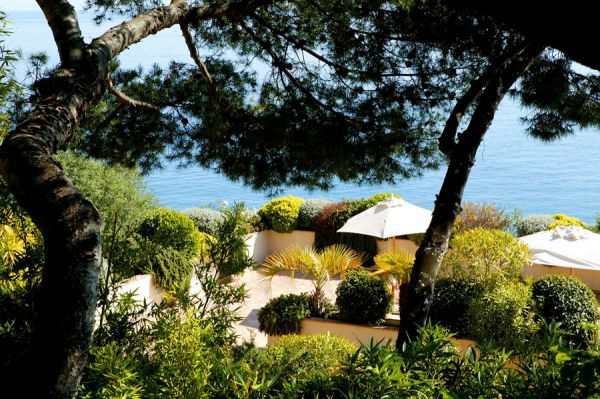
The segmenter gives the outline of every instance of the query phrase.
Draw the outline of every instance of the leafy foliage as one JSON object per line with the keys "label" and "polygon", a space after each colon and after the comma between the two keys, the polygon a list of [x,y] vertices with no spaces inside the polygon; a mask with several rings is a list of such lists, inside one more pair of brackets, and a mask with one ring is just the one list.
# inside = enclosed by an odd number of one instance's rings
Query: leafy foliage
{"label": "leafy foliage", "polygon": [[451,248],[445,257],[442,266],[442,274],[479,282],[486,283],[505,278],[519,278],[525,263],[530,256],[528,247],[520,242],[510,234],[502,231],[477,228],[455,236],[450,243]]}
{"label": "leafy foliage", "polygon": [[219,221],[221,220],[222,216],[221,212],[213,209],[207,208],[190,208],[181,212],[184,214],[194,222],[199,231],[211,235],[215,235],[217,230]]}
{"label": "leafy foliage", "polygon": [[290,232],[294,230],[298,221],[298,218],[301,205],[304,201],[302,198],[289,196],[268,201],[259,211],[259,216],[265,220],[267,225],[276,231],[282,233]]}
{"label": "leafy foliage", "polygon": [[287,294],[272,299],[258,311],[259,331],[272,335],[296,334],[301,332],[301,321],[310,316],[310,298],[308,294]]}
{"label": "leafy foliage", "polygon": [[316,219],[323,210],[326,207],[332,203],[329,201],[317,199],[308,199],[303,202],[300,207],[297,224],[297,229],[304,230],[314,230],[314,223]]}
{"label": "leafy foliage", "polygon": [[[600,321],[600,311],[595,297],[591,289],[576,277],[561,275],[545,275],[535,282],[532,287],[532,295],[533,307],[536,313],[548,322],[555,321],[560,323],[560,328],[572,334],[566,341],[579,345],[583,344],[587,345],[596,343],[598,336],[598,325]],[[585,329],[584,323],[595,325],[597,328]]]}
{"label": "leafy foliage", "polygon": [[137,232],[143,237],[147,238],[155,243],[167,248],[171,248],[182,253],[191,258],[199,255],[201,243],[199,233],[194,224],[187,216],[174,210],[164,208],[160,208],[152,211],[142,222]]}
{"label": "leafy foliage", "polygon": [[517,227],[517,235],[520,237],[533,234],[539,232],[549,230],[549,226],[555,221],[554,216],[550,215],[531,215],[524,218],[518,222]]}
{"label": "leafy foliage", "polygon": [[410,278],[410,274],[416,257],[404,249],[398,248],[393,248],[392,251],[378,254],[374,259],[375,264],[378,268],[372,274],[381,278],[387,281],[391,278],[394,278],[400,285],[408,282]]}
{"label": "leafy foliage", "polygon": [[185,254],[171,247],[166,247],[149,239],[139,236],[133,236],[128,240],[123,242],[119,248],[115,249],[114,258],[114,263],[115,269],[119,271],[118,277],[132,276],[138,274],[152,273],[155,278],[158,285],[166,290],[170,292],[189,291],[193,270],[193,261]]}
{"label": "leafy foliage", "polygon": [[444,277],[436,281],[433,301],[431,306],[429,315],[432,323],[439,324],[461,337],[469,337],[467,317],[467,311],[471,302],[476,301],[482,293],[483,289],[480,284],[462,278],[452,277]]}
{"label": "leafy foliage", "polygon": [[334,276],[360,267],[363,259],[354,251],[341,245],[332,245],[319,252],[309,247],[301,248],[294,245],[280,252],[268,256],[262,266],[258,271],[268,282],[277,274],[281,272],[290,272],[293,277],[296,272],[302,273],[312,280],[314,290],[311,295],[311,308],[319,317],[326,313],[326,304],[324,290],[326,283]]}
{"label": "leafy foliage", "polygon": [[467,202],[462,205],[462,210],[458,217],[457,217],[453,227],[454,234],[460,234],[468,230],[471,230],[477,228],[506,231],[510,226],[511,221],[510,217],[505,214],[503,209],[501,209],[491,204],[484,203],[480,204],[471,202]]}
{"label": "leafy foliage", "polygon": [[482,292],[482,294],[471,300],[466,314],[469,336],[478,341],[483,342],[491,340],[501,347],[513,347],[531,336],[537,329],[532,313],[529,308],[529,303],[531,296],[530,287],[522,282],[513,280],[500,283]]}
{"label": "leafy foliage", "polygon": [[366,270],[350,270],[345,276],[336,291],[337,296],[336,302],[341,318],[346,321],[358,323],[377,323],[382,321],[391,309],[392,303],[392,295],[385,282],[372,276]]}
{"label": "leafy foliage", "polygon": [[300,391],[295,394],[287,393],[286,397],[298,397],[303,395],[313,397],[318,397],[332,388],[331,379],[344,361],[357,350],[356,345],[344,338],[327,335],[288,335],[283,337],[272,347],[267,348],[259,353],[250,363],[252,367],[260,370],[267,375],[274,375],[278,377],[278,382],[274,385],[274,389],[292,390],[292,384],[296,384]]}

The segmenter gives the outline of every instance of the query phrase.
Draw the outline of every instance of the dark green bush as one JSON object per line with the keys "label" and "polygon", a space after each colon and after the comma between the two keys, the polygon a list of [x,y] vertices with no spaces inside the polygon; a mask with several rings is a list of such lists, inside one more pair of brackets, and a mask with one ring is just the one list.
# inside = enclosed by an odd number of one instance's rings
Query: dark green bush
{"label": "dark green bush", "polygon": [[156,243],[164,247],[169,247],[182,253],[191,258],[199,254],[201,243],[200,235],[195,225],[187,216],[180,212],[174,210],[163,208],[159,208],[150,212],[139,227],[138,232],[142,237],[147,238]]}
{"label": "dark green bush", "polygon": [[271,228],[280,233],[285,233],[293,231],[296,226],[301,204],[305,201],[301,198],[292,196],[281,197],[270,201],[261,208],[258,213],[265,222],[266,226]]}
{"label": "dark green bush", "polygon": [[358,323],[376,323],[382,321],[391,308],[392,302],[392,295],[390,291],[382,280],[372,276],[366,270],[352,270],[347,272],[344,279],[338,287],[336,291],[337,295],[336,304],[339,310],[341,319],[351,322]]}
{"label": "dark green bush", "polygon": [[600,314],[597,301],[592,291],[585,283],[573,276],[559,275],[547,275],[536,281],[532,287],[532,300],[535,313],[548,322],[555,321],[560,323],[560,328],[572,334],[568,339],[572,344],[591,344],[597,339],[597,330],[584,330],[582,323],[598,324],[600,320]]}
{"label": "dark green bush", "polygon": [[217,232],[219,222],[221,221],[223,217],[222,212],[213,209],[207,208],[191,208],[183,211],[182,213],[192,220],[200,232],[206,233],[214,236]]}
{"label": "dark green bush", "polygon": [[299,333],[301,328],[301,321],[311,315],[310,306],[310,295],[305,293],[300,295],[292,294],[283,295],[272,299],[258,311],[259,331],[272,335],[281,335]]}
{"label": "dark green bush", "polygon": [[326,207],[332,203],[326,200],[316,199],[310,199],[305,201],[301,204],[298,216],[297,226],[296,228],[300,230],[314,230],[314,223],[316,219],[323,210]]}
{"label": "dark green bush", "polygon": [[188,292],[193,271],[193,261],[185,254],[170,247],[165,247],[149,239],[138,236],[134,236],[128,241],[123,243],[119,248],[115,248],[115,257],[114,264],[116,269],[128,275],[151,273],[155,278],[159,286],[171,292],[181,291]]}
{"label": "dark green bush", "polygon": [[471,300],[478,297],[481,293],[482,288],[480,284],[465,279],[453,277],[446,277],[438,280],[435,284],[434,296],[429,315],[431,319],[432,323],[440,324],[459,336],[464,337],[468,335],[466,314]]}

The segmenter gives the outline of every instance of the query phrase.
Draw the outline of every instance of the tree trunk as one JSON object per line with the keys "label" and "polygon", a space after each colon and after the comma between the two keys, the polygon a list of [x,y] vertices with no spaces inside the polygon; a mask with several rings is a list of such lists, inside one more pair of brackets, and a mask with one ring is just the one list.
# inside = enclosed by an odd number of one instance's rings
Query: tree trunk
{"label": "tree trunk", "polygon": [[[477,150],[494,117],[497,106],[510,88],[544,48],[538,44],[530,44],[517,54],[503,62],[499,67],[494,65],[485,84],[482,88],[479,96],[473,96],[471,101],[475,103],[475,108],[468,126],[457,141],[448,139],[446,128],[443,136],[445,151],[449,156],[449,163],[445,177],[436,200],[431,223],[427,230],[423,241],[417,252],[408,289],[407,303],[401,310],[401,321],[396,348],[401,351],[403,343],[418,337],[420,327],[426,325],[429,309],[433,299],[433,293],[436,276],[448,247],[454,221],[461,210],[461,202],[471,169],[475,162]],[[458,122],[451,116],[447,123],[453,125],[453,130],[457,131]],[[462,114],[469,104],[461,104],[465,109],[457,114]]]}
{"label": "tree trunk", "polygon": [[99,273],[101,261],[101,223],[99,213],[91,203],[84,199],[51,156],[59,150],[67,148],[77,125],[105,91],[109,61],[130,46],[153,34],[177,24],[246,13],[273,0],[251,0],[243,2],[220,1],[197,7],[190,7],[185,0],[174,0],[167,6],[152,10],[114,27],[87,45],[83,41],[74,9],[67,0],[37,0],[52,30],[61,60],[61,68],[50,77],[36,84],[41,94],[26,119],[5,139],[0,148],[0,173],[19,203],[30,216],[43,235],[45,247],[45,264],[42,275],[41,292],[34,304],[36,315],[34,330],[34,358],[30,360],[31,369],[21,373],[28,381],[16,382],[2,389],[2,397],[12,394],[20,398],[71,398],[75,396],[91,343],[96,305]]}

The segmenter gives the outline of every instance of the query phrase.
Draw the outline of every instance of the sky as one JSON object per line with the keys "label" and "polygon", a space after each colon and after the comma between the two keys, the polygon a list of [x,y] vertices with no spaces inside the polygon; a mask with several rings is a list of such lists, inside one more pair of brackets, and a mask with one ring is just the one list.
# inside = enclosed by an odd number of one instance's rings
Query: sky
{"label": "sky", "polygon": [[[35,0],[0,0],[0,9],[7,12],[14,11],[24,11],[39,10],[39,6],[37,4]],[[82,9],[85,2],[85,0],[70,0],[70,2],[78,11]]]}

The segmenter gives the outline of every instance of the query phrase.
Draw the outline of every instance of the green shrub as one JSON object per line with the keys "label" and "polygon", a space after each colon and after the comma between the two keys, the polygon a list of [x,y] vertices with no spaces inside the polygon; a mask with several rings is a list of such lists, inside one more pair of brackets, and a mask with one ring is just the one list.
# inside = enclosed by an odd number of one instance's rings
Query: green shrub
{"label": "green shrub", "polygon": [[454,224],[453,229],[453,234],[460,234],[466,231],[478,228],[493,230],[500,230],[505,231],[510,227],[511,221],[510,217],[505,214],[503,209],[501,209],[491,204],[483,203],[479,204],[477,203],[467,202],[463,204],[461,213],[458,216]]}
{"label": "green shrub", "polygon": [[442,274],[479,282],[492,282],[500,278],[519,278],[525,263],[530,256],[528,247],[510,234],[499,230],[487,230],[479,228],[456,235],[450,242],[450,249],[443,260],[442,267]]}
{"label": "green shrub", "polygon": [[259,331],[271,335],[281,335],[299,333],[301,329],[301,321],[311,315],[310,308],[310,296],[305,293],[300,295],[292,294],[282,295],[276,298],[272,299],[258,311]]}
{"label": "green shrub", "polygon": [[432,323],[440,324],[452,332],[462,337],[468,336],[467,321],[466,315],[471,301],[479,297],[482,292],[482,286],[466,279],[451,277],[440,278],[435,284],[434,297],[429,313]]}
{"label": "green shrub", "polygon": [[600,315],[597,302],[593,292],[585,283],[573,276],[559,275],[548,275],[542,277],[533,284],[532,291],[533,308],[537,314],[548,322],[555,321],[561,323],[560,328],[572,334],[569,340],[576,344],[588,344],[594,342],[596,335],[594,330],[586,331],[581,323],[599,324],[600,320]]}
{"label": "green shrub", "polygon": [[218,223],[222,220],[223,216],[221,212],[213,209],[207,208],[190,208],[182,211],[188,218],[192,220],[200,232],[206,233],[214,236],[217,233]]}
{"label": "green shrub", "polygon": [[548,228],[550,230],[560,226],[577,226],[586,228],[588,226],[576,217],[568,216],[564,214],[556,214],[552,217],[554,218],[554,222],[549,225]]}
{"label": "green shrub", "polygon": [[[279,375],[279,386],[294,380],[302,384],[302,389],[307,397],[316,397],[324,394],[326,388],[322,386],[330,383],[331,376],[352,353],[356,352],[357,346],[345,338],[327,335],[288,335],[281,338],[275,346],[267,348],[260,352],[251,364],[252,368],[263,371],[268,376]],[[304,397],[303,395],[291,396],[284,397]]]}
{"label": "green shrub", "polygon": [[549,226],[555,221],[554,217],[551,215],[530,215],[518,221],[517,226],[517,235],[521,237],[533,234],[544,231],[549,230]]}
{"label": "green shrub", "polygon": [[110,399],[117,398],[140,399],[142,398],[144,386],[141,374],[140,365],[131,357],[126,354],[124,348],[120,346],[115,342],[111,342],[106,345],[93,348],[90,353],[92,361],[87,367],[80,391],[77,397],[85,399]]}
{"label": "green shrub", "polygon": [[193,270],[193,263],[187,255],[170,247],[165,247],[149,239],[139,236],[135,236],[125,242],[121,243],[120,247],[114,249],[115,257],[114,263],[115,268],[125,275],[131,275],[149,273],[153,274],[158,285],[170,292],[188,292]]}
{"label": "green shrub", "polygon": [[310,199],[303,202],[300,207],[298,217],[297,225],[297,229],[302,230],[310,230],[314,229],[314,223],[316,219],[323,210],[326,207],[332,203],[326,200],[316,199]]}
{"label": "green shrub", "polygon": [[386,314],[390,311],[392,303],[392,295],[384,281],[370,275],[367,271],[358,269],[347,272],[343,280],[338,287],[336,291],[337,295],[336,304],[338,308],[342,319],[350,322],[361,323],[375,323],[379,322],[385,318]]}
{"label": "green shrub", "polygon": [[498,345],[506,347],[513,347],[531,336],[538,329],[528,305],[531,297],[530,287],[522,282],[513,280],[507,280],[497,284],[492,288],[485,291],[478,297],[471,301],[466,314],[469,337],[479,341],[493,341]]}
{"label": "green shrub", "polygon": [[180,212],[174,210],[163,208],[159,208],[150,212],[139,227],[138,232],[141,236],[149,239],[158,244],[181,252],[191,258],[199,255],[200,247],[201,246],[200,235],[195,225],[187,216]]}
{"label": "green shrub", "polygon": [[267,203],[259,210],[259,214],[269,227],[273,228],[276,232],[285,233],[290,232],[294,230],[296,226],[301,204],[305,201],[301,198],[292,196],[285,197],[274,199]]}

